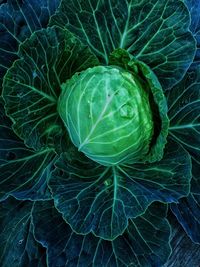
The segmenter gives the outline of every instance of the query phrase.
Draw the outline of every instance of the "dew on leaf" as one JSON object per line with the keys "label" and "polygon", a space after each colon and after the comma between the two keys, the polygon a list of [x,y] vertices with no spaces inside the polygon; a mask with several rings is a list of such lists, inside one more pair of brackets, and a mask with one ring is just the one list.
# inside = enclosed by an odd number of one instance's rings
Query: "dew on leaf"
{"label": "dew on leaf", "polygon": [[134,114],[134,110],[132,106],[130,104],[127,104],[123,105],[120,109],[120,116],[124,118],[132,118]]}
{"label": "dew on leaf", "polygon": [[22,244],[24,240],[22,239],[18,241],[18,244],[21,245]]}

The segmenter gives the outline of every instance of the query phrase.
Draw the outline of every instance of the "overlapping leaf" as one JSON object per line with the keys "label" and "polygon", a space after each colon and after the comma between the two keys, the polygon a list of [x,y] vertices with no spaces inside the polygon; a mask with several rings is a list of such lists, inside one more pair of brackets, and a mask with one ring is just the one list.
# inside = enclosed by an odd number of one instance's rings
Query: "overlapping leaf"
{"label": "overlapping leaf", "polygon": [[17,60],[7,73],[4,79],[4,86],[3,95],[6,105],[5,105],[7,113],[11,118],[13,122],[13,127],[18,136],[24,139],[25,144],[35,149],[39,149],[43,147],[56,147],[57,150],[63,150],[61,143],[62,138],[67,140],[66,129],[63,130],[63,125],[61,120],[57,111],[57,101],[60,94],[61,83],[70,78],[74,73],[98,64],[98,60],[93,55],[87,47],[81,44],[79,40],[66,30],[63,30],[57,27],[53,27],[36,32],[20,46],[19,54],[21,59]]}
{"label": "overlapping leaf", "polygon": [[193,241],[193,242],[200,243],[200,230],[199,232],[200,226],[200,194],[192,194],[192,193],[186,198],[182,198],[179,202],[179,204],[174,204],[170,207],[183,227],[188,235],[190,236]]}
{"label": "overlapping leaf", "polygon": [[63,220],[61,216],[54,207],[53,202],[49,201],[47,202],[37,202],[34,207],[33,214],[34,233],[38,241],[47,248],[47,258],[49,267],[60,266],[86,266],[105,267],[118,266],[122,267],[133,266],[143,266],[147,267],[156,266],[161,266],[167,259],[170,253],[169,240],[170,230],[169,225],[166,220],[166,206],[158,203],[153,204],[142,216],[129,222],[129,226],[123,235],[112,241],[108,241],[98,238],[91,234],[85,235],[79,235],[72,231],[70,227]]}
{"label": "overlapping leaf", "polygon": [[50,193],[47,186],[47,182],[49,177],[49,171],[54,154],[54,151],[51,149],[46,149],[36,152],[33,151],[25,146],[22,140],[19,139],[14,133],[11,127],[11,123],[9,119],[5,116],[4,109],[2,103],[0,103],[0,199],[5,199],[8,195],[12,195],[20,199],[50,199]]}
{"label": "overlapping leaf", "polygon": [[34,239],[33,232],[33,228],[31,223],[31,219],[33,204],[33,202],[29,201],[18,201],[13,198],[10,198],[1,203],[0,208],[0,259],[1,267],[35,267],[46,267],[46,250]]}
{"label": "overlapping leaf", "polygon": [[165,267],[184,266],[184,267],[191,266],[199,266],[200,258],[200,247],[199,245],[192,242],[187,235],[181,226],[177,221],[175,217],[170,213],[170,224],[172,228],[171,241],[170,243],[172,247],[172,252],[169,258],[165,264],[161,267]]}
{"label": "overlapping leaf", "polygon": [[170,130],[170,134],[174,140],[182,145],[190,154],[192,158],[192,167],[193,177],[191,187],[191,195],[186,199],[181,200],[177,207],[174,203],[172,209],[187,232],[195,242],[200,242],[200,236],[197,234],[200,230],[200,225],[198,220],[196,216],[200,211],[199,205],[198,203],[199,199],[200,181],[200,139],[200,70],[199,66],[196,70],[192,70],[188,72],[182,82],[180,83],[169,92],[168,93],[169,116],[171,123]]}
{"label": "overlapping leaf", "polygon": [[124,232],[128,224],[128,219],[142,214],[145,210],[152,202],[157,200],[165,202],[176,202],[180,197],[188,194],[191,175],[191,171],[190,158],[182,147],[174,143],[169,142],[164,156],[161,161],[151,164],[125,165],[107,168],[93,162],[74,150],[69,151],[68,153],[62,154],[56,163],[56,168],[52,174],[49,184],[55,201],[55,205],[62,214],[66,220],[76,232],[86,234],[92,231],[96,235],[106,239],[113,239]]}
{"label": "overlapping leaf", "polygon": [[196,53],[193,64],[190,66],[190,70],[195,70],[198,66],[200,63],[200,2],[196,0],[184,0],[184,1],[190,12],[191,20],[190,30],[191,30],[196,40],[197,44],[197,48]]}
{"label": "overlapping leaf", "polygon": [[35,31],[39,29],[47,26],[50,17],[55,11],[59,4],[60,0],[53,0],[55,1],[47,0],[28,0],[24,1],[18,0],[9,0],[0,6],[0,40],[1,38],[0,47],[0,89],[2,84],[2,79],[7,70],[12,64],[14,60],[18,58],[17,51],[20,44]]}
{"label": "overlapping leaf", "polygon": [[65,27],[78,36],[84,43],[88,44],[93,51],[104,63],[108,63],[109,54],[116,48],[123,48],[142,61],[148,64],[158,77],[164,89],[170,88],[175,84],[182,79],[185,73],[192,62],[195,51],[195,43],[193,35],[188,31],[190,20],[189,12],[181,0],[169,0],[165,1],[161,0],[116,0],[103,1],[89,0],[84,1],[76,0],[63,0],[56,13],[50,20],[50,25],[57,25]]}

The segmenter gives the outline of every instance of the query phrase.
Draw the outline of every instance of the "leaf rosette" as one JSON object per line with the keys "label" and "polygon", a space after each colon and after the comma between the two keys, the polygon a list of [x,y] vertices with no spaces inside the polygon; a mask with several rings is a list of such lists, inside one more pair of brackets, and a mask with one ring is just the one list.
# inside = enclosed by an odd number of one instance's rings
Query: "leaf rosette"
{"label": "leaf rosette", "polygon": [[[96,266],[162,266],[170,254],[170,227],[167,221],[167,204],[171,204],[171,209],[185,229],[195,242],[199,242],[199,237],[192,228],[199,229],[199,106],[199,46],[199,27],[194,7],[199,6],[193,1],[185,1],[173,0],[164,1],[160,0],[86,1],[63,0],[53,15],[59,1],[38,0],[39,4],[31,0],[23,2],[14,0],[0,6],[0,30],[2,38],[0,45],[0,83],[3,79],[3,89],[0,108],[0,198],[2,205],[0,210],[1,226],[0,233],[1,239],[0,260],[4,266],[17,266],[20,258],[22,264],[32,266],[34,260],[41,267],[46,265],[43,254],[46,253],[48,266],[84,266],[92,264]],[[40,29],[45,27],[50,17],[48,29]],[[195,219],[191,224],[190,217]],[[10,253],[7,246],[11,246]]]}

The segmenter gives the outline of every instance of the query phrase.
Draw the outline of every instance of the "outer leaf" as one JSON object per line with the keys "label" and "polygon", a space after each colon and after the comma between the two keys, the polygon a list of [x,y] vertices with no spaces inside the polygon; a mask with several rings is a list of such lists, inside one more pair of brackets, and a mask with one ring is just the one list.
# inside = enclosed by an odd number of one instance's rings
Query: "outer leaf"
{"label": "outer leaf", "polygon": [[96,237],[91,234],[85,235],[78,235],[72,231],[70,227],[63,220],[61,216],[56,210],[53,205],[53,203],[48,201],[49,202],[37,202],[34,207],[33,216],[34,232],[38,241],[47,248],[48,266],[52,267],[59,266],[68,266],[70,267],[77,266],[113,267],[118,266],[122,267],[129,266],[147,267],[160,266],[166,261],[170,253],[170,248],[168,243],[169,239],[170,231],[169,225],[165,219],[166,213],[166,206],[156,203],[149,208],[144,215],[134,220],[130,220],[129,226],[125,233],[113,241],[107,241]]}
{"label": "outer leaf", "polygon": [[176,202],[180,197],[188,194],[191,175],[191,171],[190,158],[182,147],[174,143],[169,143],[162,161],[150,164],[126,165],[115,167],[107,168],[97,164],[83,156],[79,152],[73,151],[63,154],[56,163],[56,168],[53,173],[49,183],[56,206],[63,215],[64,219],[70,224],[74,231],[84,234],[91,232],[105,239],[113,239],[124,232],[128,224],[128,219],[141,215],[145,210],[153,201]]}
{"label": "outer leaf", "polygon": [[200,212],[199,202],[200,182],[200,110],[200,67],[195,70],[187,73],[187,74],[181,83],[180,83],[169,92],[168,91],[169,118],[171,119],[170,134],[176,142],[180,143],[190,154],[192,158],[192,169],[193,177],[191,185],[191,195],[186,199],[180,200],[180,204],[176,205],[172,205],[172,210],[175,214],[182,225],[190,237],[196,242],[200,242],[200,237],[198,233],[200,232],[199,216]]}
{"label": "outer leaf", "polygon": [[188,235],[189,235],[193,242],[198,243],[200,244],[200,194],[192,194],[192,193],[186,198],[184,198],[180,199],[179,203],[171,205],[171,208],[178,220],[181,224]]}
{"label": "outer leaf", "polygon": [[191,20],[190,30],[191,30],[196,40],[197,44],[197,48],[196,53],[193,64],[191,64],[193,65],[189,68],[195,70],[198,65],[199,65],[200,61],[200,11],[200,2],[196,0],[184,0],[184,1],[190,12]]}
{"label": "outer leaf", "polygon": [[33,230],[31,222],[31,216],[32,212],[33,202],[26,201],[22,202],[18,201],[13,198],[10,198],[0,204],[0,259],[1,267],[11,267],[9,266],[18,267],[46,267],[45,249],[35,240],[33,234]]}
{"label": "outer leaf", "polygon": [[95,65],[98,61],[95,56],[91,53],[87,47],[82,45],[79,40],[66,30],[63,30],[57,27],[44,29],[34,33],[31,37],[22,44],[19,52],[21,59],[17,60],[7,73],[4,79],[4,87],[3,96],[6,103],[6,109],[7,113],[11,118],[14,124],[13,127],[18,136],[24,139],[25,144],[36,149],[43,147],[56,147],[57,150],[61,149],[61,139],[66,132],[57,111],[57,100],[60,93],[61,82],[62,83],[71,77],[74,73]]}
{"label": "outer leaf", "polygon": [[12,64],[14,60],[18,58],[17,52],[20,43],[22,42],[28,37],[35,31],[41,28],[46,27],[50,17],[55,11],[59,4],[60,0],[36,0],[28,0],[24,1],[18,0],[8,0],[5,4],[1,4],[0,9],[0,40],[1,38],[0,47],[0,89],[2,84],[2,79],[7,70]]}
{"label": "outer leaf", "polygon": [[5,115],[3,107],[0,102],[0,199],[5,199],[8,195],[12,195],[20,199],[49,199],[50,195],[49,191],[47,187],[47,182],[49,175],[49,171],[51,164],[52,157],[54,156],[54,151],[51,149],[47,149],[35,152],[25,146],[22,140],[17,137],[12,130],[10,121]]}
{"label": "outer leaf", "polygon": [[195,164],[200,165],[199,158],[200,160],[200,67],[196,71],[188,72],[182,82],[177,85],[168,93],[167,97],[169,110],[168,115],[170,119],[170,129],[169,127],[170,134],[173,138],[176,141],[183,145],[186,150],[190,153]]}
{"label": "outer leaf", "polygon": [[190,17],[187,9],[182,1],[176,0],[133,0],[111,0],[107,1],[99,0],[88,0],[84,1],[76,0],[63,0],[56,13],[50,20],[50,25],[57,25],[65,27],[78,36],[84,43],[88,44],[95,54],[100,58],[103,63],[108,63],[109,54],[116,48],[124,48],[134,56],[148,64],[156,74],[164,89],[170,88],[175,84],[182,79],[185,73],[192,62],[196,48],[194,38],[188,30],[190,23]]}
{"label": "outer leaf", "polygon": [[196,244],[195,244],[191,241],[178,223],[176,219],[171,216],[170,220],[170,224],[172,227],[171,243],[172,247],[172,253],[170,257],[166,263],[163,267],[174,267],[179,266],[186,267],[190,266],[197,267],[199,266],[200,258],[200,246]]}

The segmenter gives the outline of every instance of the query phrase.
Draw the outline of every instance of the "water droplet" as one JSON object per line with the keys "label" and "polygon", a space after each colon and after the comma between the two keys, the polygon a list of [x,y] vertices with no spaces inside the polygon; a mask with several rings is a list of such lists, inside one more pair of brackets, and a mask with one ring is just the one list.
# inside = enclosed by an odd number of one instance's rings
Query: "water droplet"
{"label": "water droplet", "polygon": [[36,71],[34,70],[32,74],[34,80],[37,76],[38,76]]}
{"label": "water droplet", "polygon": [[105,180],[104,183],[105,186],[110,186],[112,183],[112,179],[108,178],[110,179]]}
{"label": "water droplet", "polygon": [[120,109],[120,116],[124,118],[132,118],[134,114],[134,110],[132,106],[130,104],[127,104],[123,105]]}
{"label": "water droplet", "polygon": [[17,97],[21,98],[21,96],[22,98],[24,94],[22,93],[24,92],[19,92],[21,93],[17,93]]}
{"label": "water droplet", "polygon": [[24,240],[22,239],[18,241],[18,244],[21,245],[22,244]]}

